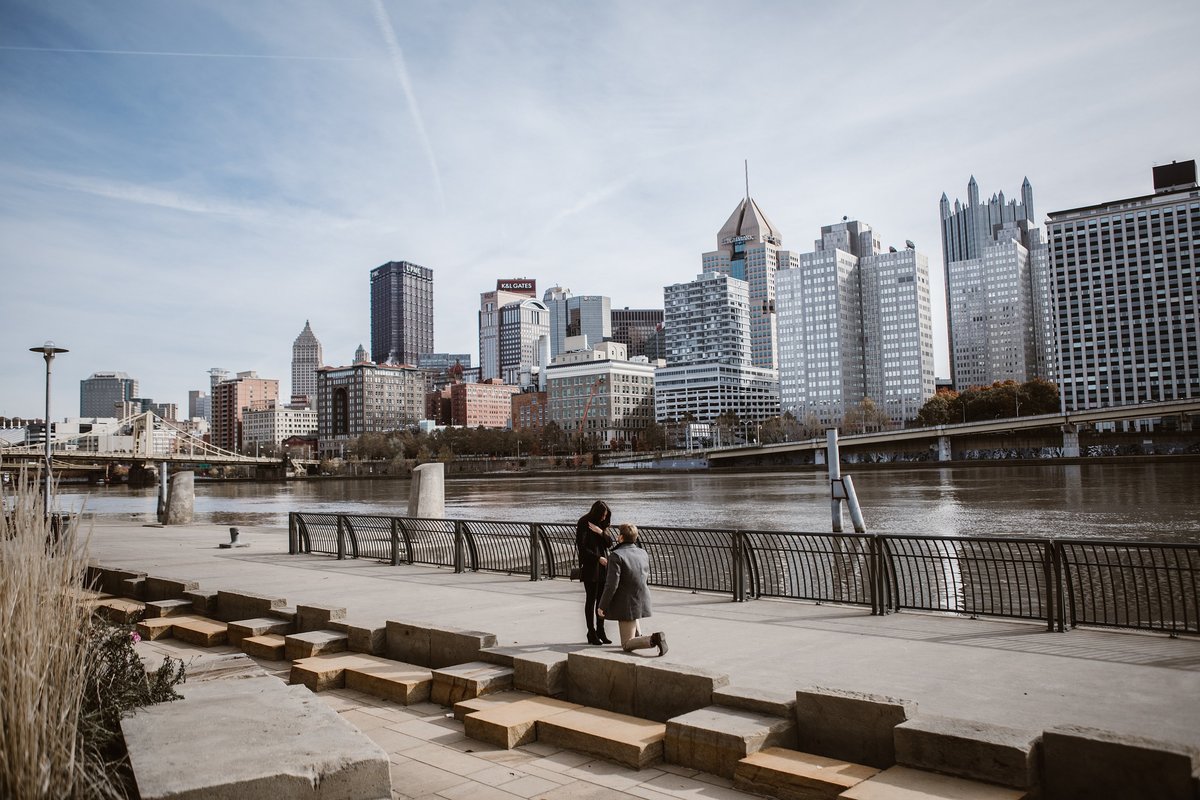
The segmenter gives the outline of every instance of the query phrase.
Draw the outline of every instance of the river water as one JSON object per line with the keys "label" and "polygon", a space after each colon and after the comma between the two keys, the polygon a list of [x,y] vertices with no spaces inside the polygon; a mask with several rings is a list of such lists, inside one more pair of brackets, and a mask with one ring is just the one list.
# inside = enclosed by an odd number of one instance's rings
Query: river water
{"label": "river water", "polygon": [[[995,466],[848,472],[852,474],[869,532],[945,536],[1043,536],[1200,543],[1200,463],[1173,462],[1087,465]],[[447,517],[463,519],[551,522],[574,521],[596,499],[604,499],[613,508],[615,522],[631,521],[640,525],[780,531],[828,532],[831,528],[829,492],[825,473],[667,474],[601,473],[529,477],[455,478],[446,482]],[[406,511],[409,481],[323,479],[273,483],[197,483],[196,521],[226,525],[286,527],[288,511],[314,511],[401,516]],[[112,520],[154,522],[156,490],[119,486],[86,488],[62,486],[59,506]]]}

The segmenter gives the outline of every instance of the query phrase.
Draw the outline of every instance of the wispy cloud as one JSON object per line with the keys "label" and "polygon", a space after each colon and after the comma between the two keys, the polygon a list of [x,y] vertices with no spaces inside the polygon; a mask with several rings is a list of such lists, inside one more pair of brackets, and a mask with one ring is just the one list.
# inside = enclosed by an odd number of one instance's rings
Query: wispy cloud
{"label": "wispy cloud", "polygon": [[409,75],[402,50],[396,38],[390,17],[381,0],[374,0],[374,9],[379,29],[385,41],[395,74],[402,88],[427,161],[432,174],[436,196],[440,210],[445,211],[445,199],[440,171],[438,164]]}
{"label": "wispy cloud", "polygon": [[131,56],[176,57],[197,58],[236,59],[292,60],[299,61],[360,61],[358,57],[295,55],[241,53],[217,53],[169,51],[121,50],[70,48],[54,48],[0,45],[0,50],[31,52]]}

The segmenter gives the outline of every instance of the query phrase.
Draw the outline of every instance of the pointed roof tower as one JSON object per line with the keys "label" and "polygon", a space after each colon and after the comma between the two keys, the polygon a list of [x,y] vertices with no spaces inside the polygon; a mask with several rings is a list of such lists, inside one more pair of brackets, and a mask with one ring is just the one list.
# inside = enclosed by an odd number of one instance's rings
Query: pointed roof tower
{"label": "pointed roof tower", "polygon": [[718,247],[726,247],[736,242],[767,242],[780,246],[783,238],[752,198],[746,197],[740,202],[718,234]]}

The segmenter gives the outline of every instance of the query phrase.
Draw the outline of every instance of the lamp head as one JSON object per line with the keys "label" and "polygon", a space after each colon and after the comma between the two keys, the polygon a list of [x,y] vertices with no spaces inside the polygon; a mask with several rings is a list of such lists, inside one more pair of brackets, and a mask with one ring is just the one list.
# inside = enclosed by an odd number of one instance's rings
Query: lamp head
{"label": "lamp head", "polygon": [[59,347],[52,341],[48,340],[41,346],[29,348],[31,352],[36,352],[41,353],[47,357],[52,357],[57,354],[69,352],[68,349]]}

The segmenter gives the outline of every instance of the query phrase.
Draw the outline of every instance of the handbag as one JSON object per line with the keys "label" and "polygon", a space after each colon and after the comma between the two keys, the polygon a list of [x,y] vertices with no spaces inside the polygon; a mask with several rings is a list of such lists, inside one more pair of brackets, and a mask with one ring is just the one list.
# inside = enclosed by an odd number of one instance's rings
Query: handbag
{"label": "handbag", "polygon": [[570,580],[574,581],[581,580],[581,567],[573,567],[570,571],[569,576]]}

